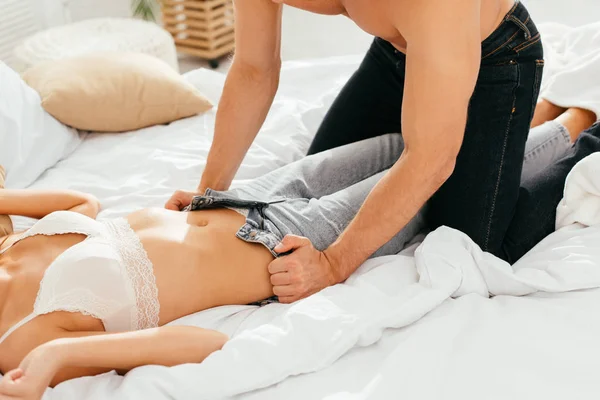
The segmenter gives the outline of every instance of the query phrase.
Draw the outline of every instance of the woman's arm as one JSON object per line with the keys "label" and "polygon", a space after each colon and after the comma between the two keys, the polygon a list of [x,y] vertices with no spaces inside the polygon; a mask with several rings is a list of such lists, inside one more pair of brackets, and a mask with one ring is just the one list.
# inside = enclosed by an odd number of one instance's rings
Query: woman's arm
{"label": "woman's arm", "polygon": [[70,190],[54,190],[4,189],[0,191],[0,215],[17,215],[35,218],[41,218],[55,211],[67,210],[83,214],[92,218],[96,217],[100,208],[99,201],[92,195]]}
{"label": "woman's arm", "polygon": [[53,386],[65,381],[84,376],[95,375],[113,370],[125,372],[139,366],[152,365],[172,366],[188,363],[200,363],[213,352],[221,349],[228,339],[226,335],[219,332],[188,326],[167,326],[158,328],[124,333],[109,334],[93,332],[71,332],[63,331],[63,336],[38,346],[27,354],[17,368],[7,373],[0,383],[0,396],[12,396],[18,398],[40,398],[49,385]]}
{"label": "woman's arm", "polygon": [[167,326],[156,328],[131,332],[56,339],[46,344],[46,351],[57,360],[57,374],[53,382],[56,384],[80,375],[77,368],[102,368],[126,372],[134,368],[145,365],[153,365],[172,366],[189,363],[200,363],[213,352],[221,349],[228,339],[226,335],[220,332],[191,326]]}

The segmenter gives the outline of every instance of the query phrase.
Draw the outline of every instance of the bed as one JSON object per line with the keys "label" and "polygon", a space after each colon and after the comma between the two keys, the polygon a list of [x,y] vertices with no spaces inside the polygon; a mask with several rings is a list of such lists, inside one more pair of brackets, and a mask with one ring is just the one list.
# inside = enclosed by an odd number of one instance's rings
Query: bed
{"label": "bed", "polygon": [[[513,268],[477,250],[463,234],[445,228],[424,237],[418,237],[402,254],[368,261],[345,285],[338,285],[293,305],[272,304],[265,307],[237,306],[220,307],[186,317],[173,324],[188,324],[221,330],[233,337],[223,350],[210,356],[203,364],[166,368],[151,366],[139,368],[122,377],[112,373],[66,382],[47,392],[44,399],[238,399],[255,400],[286,399],[487,399],[591,399],[600,396],[600,288],[600,226],[577,221],[550,236]],[[212,140],[215,111],[206,114],[173,123],[122,134],[81,134],[78,145],[32,183],[34,188],[72,188],[96,194],[102,203],[101,219],[121,216],[142,207],[161,207],[174,190],[196,187]],[[361,60],[357,56],[286,63],[282,75],[281,88],[268,119],[242,165],[233,186],[302,157],[333,98]],[[225,77],[210,70],[196,70],[185,77],[216,103]],[[577,178],[590,184],[573,185],[596,205],[600,194],[582,187],[600,188],[598,159]],[[16,218],[16,229],[30,227],[32,220]],[[568,206],[577,210],[578,202]]]}

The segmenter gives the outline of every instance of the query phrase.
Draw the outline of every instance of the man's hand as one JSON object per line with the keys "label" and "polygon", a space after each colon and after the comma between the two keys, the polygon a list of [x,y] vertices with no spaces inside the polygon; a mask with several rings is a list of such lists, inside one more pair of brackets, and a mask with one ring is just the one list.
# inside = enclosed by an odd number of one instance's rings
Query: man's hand
{"label": "man's hand", "polygon": [[176,211],[180,211],[189,205],[194,197],[203,194],[199,192],[193,192],[178,190],[170,198],[165,205],[165,208],[171,210]]}
{"label": "man's hand", "polygon": [[338,277],[334,268],[324,253],[315,249],[309,239],[293,235],[286,235],[282,241],[274,250],[279,254],[293,251],[290,255],[282,256],[271,262],[268,268],[271,275],[271,280],[274,294],[279,297],[280,303],[291,303],[309,296],[329,286],[336,284],[342,281]]}

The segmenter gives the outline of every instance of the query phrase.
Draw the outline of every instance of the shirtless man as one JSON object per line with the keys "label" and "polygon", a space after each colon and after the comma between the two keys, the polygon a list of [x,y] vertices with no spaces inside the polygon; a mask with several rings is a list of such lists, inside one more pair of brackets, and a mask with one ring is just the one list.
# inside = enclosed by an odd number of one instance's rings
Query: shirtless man
{"label": "shirtless man", "polygon": [[443,224],[463,231],[485,250],[507,260],[503,245],[518,196],[525,143],[538,95],[543,67],[543,52],[539,33],[524,6],[514,0],[239,0],[235,3],[237,47],[218,109],[214,139],[200,184],[196,192],[176,192],[167,204],[167,208],[180,209],[188,205],[192,197],[208,188],[227,190],[245,154],[263,123],[277,91],[281,64],[280,55],[282,4],[321,14],[342,14],[353,20],[360,28],[376,37],[362,64],[341,92],[326,116],[309,150],[313,153],[390,132],[400,132],[406,145],[402,156],[373,189],[356,216],[334,244],[323,251],[317,251],[307,239],[290,236],[285,238],[277,250],[292,253],[274,260],[269,267],[275,294],[294,301],[345,280],[362,262],[399,232],[426,203],[428,224],[433,229]]}

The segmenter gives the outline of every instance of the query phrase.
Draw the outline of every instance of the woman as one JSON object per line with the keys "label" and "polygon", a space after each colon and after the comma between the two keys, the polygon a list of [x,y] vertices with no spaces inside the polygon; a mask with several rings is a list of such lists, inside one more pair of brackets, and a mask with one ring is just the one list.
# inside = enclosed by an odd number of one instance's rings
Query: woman
{"label": "woman", "polygon": [[[164,326],[180,317],[215,306],[256,302],[273,296],[272,283],[293,280],[288,276],[268,275],[267,266],[277,255],[274,248],[286,234],[307,236],[317,248],[324,248],[334,241],[351,219],[372,187],[401,154],[403,145],[400,135],[390,134],[345,146],[305,158],[257,179],[245,187],[225,192],[208,191],[192,201],[190,212],[177,212],[161,209],[143,209],[120,219],[102,222],[94,221],[100,205],[94,197],[77,192],[55,191],[0,190],[0,214],[17,214],[41,219],[29,231],[0,238],[0,370],[7,373],[0,383],[0,398],[40,398],[46,387],[73,378],[112,370],[125,371],[146,364],[171,365],[200,362],[212,352],[221,348],[227,339],[223,334],[194,327]],[[518,213],[547,214],[556,208],[568,170],[591,151],[600,151],[600,126],[582,135],[570,153],[528,181],[541,177],[542,195],[555,203],[526,204]],[[553,121],[539,127],[526,161],[527,168],[537,168],[543,143],[569,142],[569,131],[574,135],[591,123],[593,117],[578,111],[568,115],[562,124]],[[419,214],[407,227],[374,255],[395,254],[423,227]],[[551,232],[538,230],[537,237],[512,238],[519,253]],[[552,173],[550,197],[545,184],[548,172]]]}

